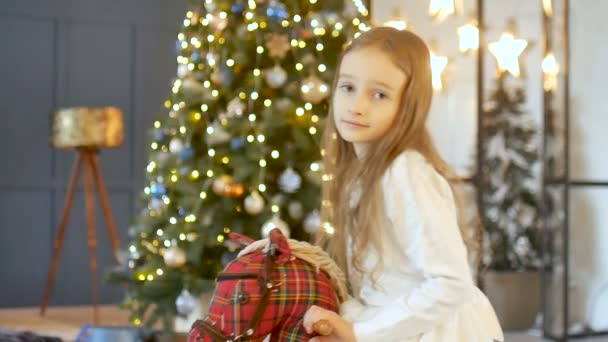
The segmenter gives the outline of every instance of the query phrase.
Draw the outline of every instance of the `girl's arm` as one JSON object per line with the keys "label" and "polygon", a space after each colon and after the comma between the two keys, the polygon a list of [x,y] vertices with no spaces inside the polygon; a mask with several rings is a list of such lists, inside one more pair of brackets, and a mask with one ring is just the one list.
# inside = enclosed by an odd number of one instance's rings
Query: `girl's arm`
{"label": "girl's arm", "polygon": [[368,312],[361,315],[367,319],[360,321],[354,321],[353,328],[357,341],[375,341],[412,337],[428,332],[454,315],[473,293],[474,286],[467,260],[466,251],[457,222],[455,205],[451,190],[446,180],[437,173],[419,153],[407,152],[400,155],[393,163],[384,179],[385,203],[394,231],[408,260],[423,276],[423,280],[418,287],[406,294],[395,298],[391,303],[381,308],[367,308],[378,312]]}

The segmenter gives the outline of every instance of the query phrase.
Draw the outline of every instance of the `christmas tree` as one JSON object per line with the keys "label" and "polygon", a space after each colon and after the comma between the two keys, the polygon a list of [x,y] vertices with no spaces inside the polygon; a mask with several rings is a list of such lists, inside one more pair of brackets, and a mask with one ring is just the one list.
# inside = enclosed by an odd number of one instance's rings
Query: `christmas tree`
{"label": "christmas tree", "polygon": [[151,324],[162,318],[167,326],[175,314],[188,314],[190,297],[212,287],[215,276],[235,255],[235,247],[228,244],[227,233],[238,232],[257,239],[276,226],[295,239],[306,240],[319,226],[320,185],[323,175],[319,137],[328,110],[328,97],[338,57],[345,44],[367,28],[367,11],[361,2],[348,0],[204,0],[187,13],[182,30],[178,36],[177,76],[165,105],[167,112],[155,122],[151,132],[147,184],[142,195],[143,209],[129,229],[130,239],[124,269],[112,273],[110,279],[127,283],[127,305],[133,310],[133,321]]}
{"label": "christmas tree", "polygon": [[507,87],[508,74],[503,71],[496,80],[496,88],[492,93],[481,120],[482,144],[483,148],[481,180],[482,184],[482,218],[490,242],[486,244],[491,250],[492,260],[486,260],[495,271],[538,269],[541,265],[540,246],[540,212],[538,171],[540,166],[539,143],[540,138],[536,124],[522,108],[525,101],[525,91],[519,86]]}

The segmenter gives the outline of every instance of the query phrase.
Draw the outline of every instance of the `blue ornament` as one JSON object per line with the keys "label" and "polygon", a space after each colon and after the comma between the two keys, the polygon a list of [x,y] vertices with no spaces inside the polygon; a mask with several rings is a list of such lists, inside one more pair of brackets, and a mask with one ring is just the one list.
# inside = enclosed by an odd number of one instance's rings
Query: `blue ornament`
{"label": "blue ornament", "polygon": [[233,4],[231,9],[234,14],[240,14],[244,11],[244,7],[243,4],[237,3],[238,4]]}
{"label": "blue ornament", "polygon": [[233,138],[231,141],[230,145],[232,150],[238,150],[244,147],[245,143],[245,140],[242,138]]}
{"label": "blue ornament", "polygon": [[180,175],[186,175],[190,172],[190,168],[188,166],[184,166],[180,168]]}
{"label": "blue ornament", "polygon": [[179,55],[180,54],[182,49],[181,43],[182,42],[178,40],[177,42],[176,40],[176,47],[175,45],[176,51],[176,53]]}
{"label": "blue ornament", "polygon": [[181,207],[178,211],[178,212],[180,216],[184,216],[186,214],[186,210],[182,208]]}
{"label": "blue ornament", "polygon": [[180,158],[180,159],[185,160],[191,159],[194,155],[194,151],[192,147],[188,146],[182,149],[179,154]]}
{"label": "blue ornament", "polygon": [[266,13],[269,18],[274,20],[276,21],[280,21],[288,18],[289,15],[285,5],[277,1],[273,1],[267,9]]}
{"label": "blue ornament", "polygon": [[238,255],[238,251],[233,252],[227,251],[226,251],[222,254],[221,258],[221,262],[224,267],[225,267],[231,262],[235,260]]}
{"label": "blue ornament", "polygon": [[165,135],[163,131],[158,131],[156,134],[156,141],[160,142],[164,140],[165,139]]}
{"label": "blue ornament", "polygon": [[220,71],[222,79],[222,84],[226,86],[230,86],[233,80],[233,74],[232,69],[226,66],[225,66],[220,69]]}
{"label": "blue ornament", "polygon": [[162,184],[155,184],[151,185],[150,189],[152,196],[156,198],[160,198],[164,195],[166,194],[166,187]]}
{"label": "blue ornament", "polygon": [[289,166],[279,177],[279,183],[281,190],[287,193],[294,193],[300,188],[302,181],[302,177]]}
{"label": "blue ornament", "polygon": [[200,61],[200,54],[197,52],[193,52],[191,55],[191,60],[196,62]]}

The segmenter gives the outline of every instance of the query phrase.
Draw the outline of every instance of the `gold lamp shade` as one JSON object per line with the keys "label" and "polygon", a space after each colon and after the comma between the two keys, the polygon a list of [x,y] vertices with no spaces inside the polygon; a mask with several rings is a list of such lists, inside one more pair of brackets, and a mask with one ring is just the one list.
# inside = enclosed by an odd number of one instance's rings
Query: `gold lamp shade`
{"label": "gold lamp shade", "polygon": [[123,114],[120,109],[113,107],[90,108],[82,107],[69,108],[62,109],[54,113],[52,121],[52,145],[57,148],[77,148],[81,147],[98,148],[109,148],[121,146],[124,137],[123,118]]}

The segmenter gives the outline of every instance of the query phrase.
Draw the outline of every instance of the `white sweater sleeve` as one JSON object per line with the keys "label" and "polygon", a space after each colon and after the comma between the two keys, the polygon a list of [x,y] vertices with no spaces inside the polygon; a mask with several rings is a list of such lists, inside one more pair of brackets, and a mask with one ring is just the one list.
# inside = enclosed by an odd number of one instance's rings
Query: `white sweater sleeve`
{"label": "white sweater sleeve", "polygon": [[375,341],[396,341],[417,336],[433,329],[453,316],[472,294],[474,286],[467,261],[466,250],[457,224],[456,211],[451,189],[446,180],[435,171],[422,156],[414,152],[402,153],[393,163],[384,178],[385,203],[387,214],[400,241],[400,246],[416,271],[421,274],[423,279],[419,285],[407,294],[397,297],[389,304],[380,308],[367,308],[378,311],[372,315],[362,315],[373,318],[353,323],[356,338],[358,342]]}

